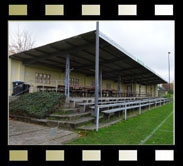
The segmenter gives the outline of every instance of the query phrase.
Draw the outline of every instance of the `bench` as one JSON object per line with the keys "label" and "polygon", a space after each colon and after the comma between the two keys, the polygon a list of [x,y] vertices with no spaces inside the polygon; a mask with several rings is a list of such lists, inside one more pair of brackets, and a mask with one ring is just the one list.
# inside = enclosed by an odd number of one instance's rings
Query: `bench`
{"label": "bench", "polygon": [[108,115],[108,119],[109,119],[111,114],[114,113],[119,112],[119,116],[120,116],[120,112],[125,110],[125,121],[127,118],[127,110],[134,108],[139,108],[139,114],[141,114],[141,108],[147,106],[154,104],[152,103],[145,103],[147,104],[137,105],[130,106],[126,106],[119,108],[111,109],[103,111],[102,110],[103,113]]}
{"label": "bench", "polygon": [[[92,105],[95,105],[95,103],[77,103],[77,105],[81,106],[82,111],[86,112],[84,111],[86,111],[86,107],[88,106],[92,106],[89,108],[93,107],[91,108],[94,109],[96,107]],[[108,101],[104,102],[99,102],[98,105],[101,106],[104,104],[108,104],[109,105],[111,103],[122,103],[122,101]]]}
{"label": "bench", "polygon": [[[140,104],[145,103],[150,101],[148,100],[140,100],[136,101],[132,101],[134,102],[130,101],[127,102],[125,101],[117,103],[110,104],[100,105],[99,104],[99,108],[103,108],[102,109],[104,108],[117,107],[118,107],[126,105],[124,104],[128,105],[137,104],[142,103]],[[92,106],[89,108],[94,109],[95,109],[95,106]]]}

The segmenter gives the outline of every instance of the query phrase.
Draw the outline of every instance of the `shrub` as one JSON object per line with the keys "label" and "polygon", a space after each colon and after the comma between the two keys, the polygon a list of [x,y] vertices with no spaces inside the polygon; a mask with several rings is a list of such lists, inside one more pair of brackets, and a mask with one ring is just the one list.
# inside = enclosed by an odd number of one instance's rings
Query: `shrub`
{"label": "shrub", "polygon": [[36,92],[34,93],[30,93],[21,95],[18,99],[11,102],[10,101],[9,108],[9,112],[15,114],[29,116],[39,118],[44,118],[51,113],[54,112],[55,108],[56,105],[60,104],[65,101],[65,96],[62,94],[54,92]]}

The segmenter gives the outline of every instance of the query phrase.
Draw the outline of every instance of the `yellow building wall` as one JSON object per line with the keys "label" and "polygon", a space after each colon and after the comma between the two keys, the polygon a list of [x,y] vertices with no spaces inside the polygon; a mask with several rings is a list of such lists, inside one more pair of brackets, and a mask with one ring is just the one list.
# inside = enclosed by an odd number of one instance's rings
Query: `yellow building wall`
{"label": "yellow building wall", "polygon": [[[92,86],[92,83],[95,84],[95,80],[94,77],[88,76],[86,76],[84,77],[85,81],[85,86],[90,87]],[[103,82],[102,83],[103,85]]]}
{"label": "yellow building wall", "polygon": [[156,96],[157,98],[158,94],[158,90],[157,85],[153,85],[152,88],[153,86],[153,96],[155,97]]}
{"label": "yellow building wall", "polygon": [[9,87],[8,91],[8,95],[11,95],[13,92],[13,86],[12,82],[15,81],[24,81],[24,66],[23,66],[21,61],[16,60],[12,59],[9,58],[8,61],[8,86]]}
{"label": "yellow building wall", "polygon": [[141,85],[141,94],[146,94],[146,89],[145,85]]}
{"label": "yellow building wall", "polygon": [[[51,76],[50,80],[52,80],[50,84],[44,84],[46,86],[56,86],[56,81],[54,80],[58,80],[58,85],[64,85],[64,81],[65,73],[62,71],[58,69],[51,68],[42,66],[24,66],[21,61],[9,58],[8,63],[8,86],[9,90],[8,91],[8,95],[12,95],[13,89],[12,81],[23,81],[28,84],[32,85],[34,89],[34,91],[36,90],[36,86],[40,85],[44,85],[40,83],[35,83],[35,77],[36,73],[48,74],[52,75]],[[79,86],[86,86],[90,87],[95,83],[95,79],[94,76],[85,76],[84,74],[76,73],[74,71],[70,73],[70,78],[75,78],[79,79]],[[111,84],[111,89],[113,89],[117,90],[118,88],[118,82],[115,82],[111,80],[103,80],[102,83],[102,87],[103,89],[107,89],[107,84]],[[121,83],[120,86],[121,92],[126,93],[127,93],[127,84]],[[133,83],[133,93],[139,93],[139,84],[135,83]],[[141,93],[145,93],[146,91],[146,86],[142,85],[141,86]],[[157,91],[157,85],[153,85],[152,92],[153,96],[154,94],[154,89],[156,90],[156,94],[158,94]],[[151,95],[151,89],[150,91],[151,86],[147,86],[147,93]]]}
{"label": "yellow building wall", "polygon": [[39,85],[43,85],[42,83],[36,83],[35,81],[35,77],[36,73],[49,74],[51,75],[50,81],[51,80],[50,84],[45,84],[47,83],[43,84],[46,86],[56,86],[56,81],[54,80],[58,80],[58,85],[63,85],[64,83],[64,73],[60,72],[62,71],[51,69],[53,68],[39,67],[41,66],[34,67],[30,66],[26,66],[25,69],[25,74],[24,78],[25,76],[24,82],[26,82],[28,84],[33,85],[34,88]]}
{"label": "yellow building wall", "polygon": [[11,83],[12,81],[12,80],[11,76],[12,78],[11,73],[11,60],[12,59],[8,58],[8,96],[12,95],[11,94],[12,89],[11,91],[12,87]]}
{"label": "yellow building wall", "polygon": [[139,93],[139,84],[135,84],[134,88],[135,86],[135,92],[137,96]]}

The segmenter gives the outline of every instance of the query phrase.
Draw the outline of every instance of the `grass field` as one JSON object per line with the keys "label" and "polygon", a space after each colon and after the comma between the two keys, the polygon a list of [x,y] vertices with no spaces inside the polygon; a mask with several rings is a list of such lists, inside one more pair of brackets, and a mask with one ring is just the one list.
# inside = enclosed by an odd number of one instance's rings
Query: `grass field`
{"label": "grass field", "polygon": [[173,102],[167,104],[145,112],[139,116],[134,117],[125,121],[122,121],[109,127],[99,129],[99,131],[98,132],[92,131],[76,131],[79,133],[80,137],[77,139],[73,141],[68,143],[69,144],[173,144]]}

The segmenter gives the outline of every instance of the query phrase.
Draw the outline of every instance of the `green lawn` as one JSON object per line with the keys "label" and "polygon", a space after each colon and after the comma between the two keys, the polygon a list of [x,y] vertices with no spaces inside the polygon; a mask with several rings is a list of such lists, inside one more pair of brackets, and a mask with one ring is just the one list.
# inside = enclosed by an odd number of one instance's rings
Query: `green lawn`
{"label": "green lawn", "polygon": [[[122,121],[109,127],[104,128],[100,129],[99,130],[98,132],[92,131],[76,131],[79,133],[80,137],[77,139],[73,141],[68,143],[69,144],[140,144],[142,140],[147,140],[142,144],[173,144],[173,114],[171,114],[173,111],[173,102],[172,102],[165,105],[145,112],[139,116],[128,119],[126,121]],[[163,120],[165,122],[162,124]],[[163,124],[160,126],[158,125]]]}

